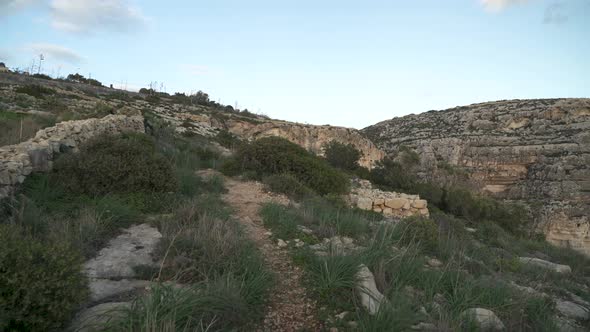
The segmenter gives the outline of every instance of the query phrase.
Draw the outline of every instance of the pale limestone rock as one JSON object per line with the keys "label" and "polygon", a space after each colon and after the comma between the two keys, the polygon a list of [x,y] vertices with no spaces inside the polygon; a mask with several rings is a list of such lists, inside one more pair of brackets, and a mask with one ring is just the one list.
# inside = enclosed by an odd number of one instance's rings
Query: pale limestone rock
{"label": "pale limestone rock", "polygon": [[277,242],[277,246],[280,248],[284,248],[288,246],[288,245],[284,240],[280,239],[278,239]]}
{"label": "pale limestone rock", "polygon": [[474,323],[483,331],[505,331],[505,326],[503,323],[496,315],[493,311],[483,308],[471,308],[462,312],[461,315],[462,319],[466,321],[468,320]]}
{"label": "pale limestone rock", "polygon": [[558,273],[567,274],[571,273],[571,268],[567,265],[563,265],[551,262],[537,258],[525,257],[519,257],[519,261],[523,264],[539,267],[545,269]]}
{"label": "pale limestone rock", "polygon": [[426,208],[427,204],[426,200],[416,199],[418,200],[414,200],[411,205],[413,206],[411,207],[418,209],[422,209]]}
{"label": "pale limestone rock", "polygon": [[114,295],[125,293],[140,289],[144,289],[150,285],[150,282],[146,280],[126,279],[117,280],[92,278],[89,280],[90,296],[91,301],[99,301]]}
{"label": "pale limestone rock", "polygon": [[124,233],[109,241],[108,245],[100,251],[96,257],[84,264],[84,271],[89,277],[110,279],[111,278],[130,278],[136,276],[133,267],[143,265],[148,265],[153,266],[157,265],[152,259],[151,255],[162,236],[160,232],[155,228],[147,224],[139,224],[131,227],[125,230]]}
{"label": "pale limestone rock", "polygon": [[386,200],[385,205],[393,209],[397,210],[402,209],[405,205],[409,203],[407,199],[401,198],[393,198],[395,199]]}
{"label": "pale limestone rock", "polygon": [[376,286],[374,276],[367,266],[361,264],[358,271],[356,276],[359,281],[356,288],[357,293],[361,299],[361,303],[369,313],[369,314],[374,315],[378,312],[381,304],[385,299]]}
{"label": "pale limestone rock", "polygon": [[580,321],[584,321],[590,319],[590,308],[586,308],[578,304],[568,301],[556,300],[556,308],[559,313],[568,318],[574,319]]}

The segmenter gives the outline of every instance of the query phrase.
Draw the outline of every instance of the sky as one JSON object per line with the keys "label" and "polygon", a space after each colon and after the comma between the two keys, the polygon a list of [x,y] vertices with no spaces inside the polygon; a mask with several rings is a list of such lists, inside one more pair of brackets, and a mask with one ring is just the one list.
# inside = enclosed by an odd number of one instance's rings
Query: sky
{"label": "sky", "polygon": [[137,0],[0,0],[0,61],[13,68],[38,70],[39,54],[44,56],[40,71],[55,77],[77,72],[118,88],[136,90],[154,83],[168,93],[206,91],[213,100],[280,119],[320,125],[325,124],[361,128],[394,117],[480,102],[521,98],[590,97],[590,0],[336,0],[190,0],[175,1]]}

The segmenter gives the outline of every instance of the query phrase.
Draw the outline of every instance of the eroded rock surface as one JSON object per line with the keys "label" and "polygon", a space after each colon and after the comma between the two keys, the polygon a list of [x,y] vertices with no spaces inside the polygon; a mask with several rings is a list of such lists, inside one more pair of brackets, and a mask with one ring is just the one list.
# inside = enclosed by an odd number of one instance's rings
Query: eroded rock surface
{"label": "eroded rock surface", "polygon": [[359,281],[356,290],[361,300],[361,303],[367,310],[371,315],[375,315],[379,310],[381,304],[385,299],[383,294],[377,289],[374,276],[372,272],[362,263],[357,274],[357,278]]}
{"label": "eroded rock surface", "polygon": [[558,245],[571,247],[590,256],[590,99],[540,99],[490,102],[396,118],[366,128],[362,131],[388,154],[395,154],[403,145],[417,152],[420,157],[422,176],[426,178],[440,178],[446,166],[451,165],[466,170],[474,184],[481,190],[499,198],[519,201],[530,205],[539,229],[544,231],[548,241]]}
{"label": "eroded rock surface", "polygon": [[162,236],[160,232],[155,228],[147,224],[141,224],[135,225],[125,230],[124,233],[111,240],[106,247],[102,249],[96,257],[88,261],[84,267],[84,272],[89,278],[89,285],[91,292],[91,300],[98,301],[114,295],[145,287],[149,285],[149,281],[135,279],[136,275],[133,267],[142,266],[158,266],[153,260],[152,254]]}

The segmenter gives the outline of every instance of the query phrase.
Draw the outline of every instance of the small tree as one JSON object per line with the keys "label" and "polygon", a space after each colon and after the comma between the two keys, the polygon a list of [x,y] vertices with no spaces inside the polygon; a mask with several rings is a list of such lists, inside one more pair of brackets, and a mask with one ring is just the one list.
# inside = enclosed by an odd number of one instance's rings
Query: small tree
{"label": "small tree", "polygon": [[351,144],[344,144],[334,140],[324,145],[324,150],[327,161],[333,166],[344,170],[353,171],[359,168],[359,160],[362,155],[362,153]]}

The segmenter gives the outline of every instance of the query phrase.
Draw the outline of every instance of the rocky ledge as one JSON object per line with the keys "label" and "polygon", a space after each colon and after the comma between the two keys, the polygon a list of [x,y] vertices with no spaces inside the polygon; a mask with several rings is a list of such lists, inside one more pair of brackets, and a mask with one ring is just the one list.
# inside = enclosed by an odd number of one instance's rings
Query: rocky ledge
{"label": "rocky ledge", "polygon": [[539,230],[544,232],[548,241],[558,245],[571,247],[590,256],[590,99],[542,99],[536,100],[515,100],[483,103],[391,119],[363,129],[364,133],[388,154],[395,154],[403,145],[419,153],[422,175],[433,180],[450,165],[466,170],[473,183],[482,191],[500,198],[522,202],[530,207]]}

